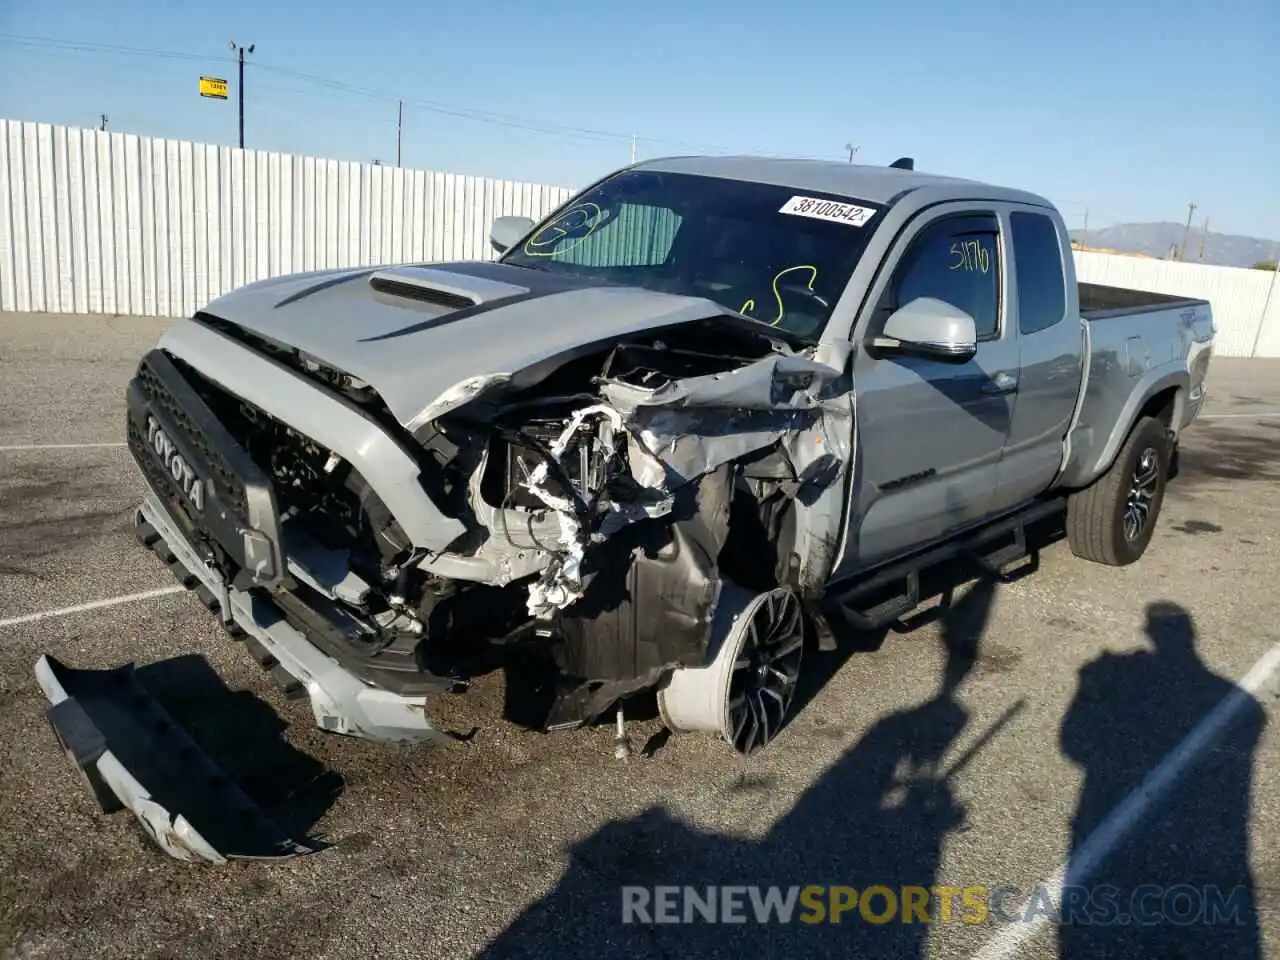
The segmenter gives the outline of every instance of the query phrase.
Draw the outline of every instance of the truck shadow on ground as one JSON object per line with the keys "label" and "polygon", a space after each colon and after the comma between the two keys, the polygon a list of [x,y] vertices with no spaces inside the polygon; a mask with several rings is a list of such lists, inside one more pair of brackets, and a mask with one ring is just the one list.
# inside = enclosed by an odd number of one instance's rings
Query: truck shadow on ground
{"label": "truck shadow on ground", "polygon": [[[883,715],[759,841],[706,833],[657,806],[632,819],[612,822],[568,849],[569,868],[552,892],[523,912],[478,955],[485,957],[578,957],[685,956],[924,957],[939,921],[904,923],[904,888],[932,891],[947,838],[989,812],[964,808],[955,791],[956,772],[997,734],[1002,723],[972,733],[974,746],[944,765],[943,758],[972,724],[960,693],[980,653],[996,585],[984,578],[939,617],[946,657],[937,692],[926,701]],[[1253,751],[1263,723],[1261,709],[1252,698],[1224,736],[1153,813],[1125,838],[1094,872],[1081,878],[1088,908],[1056,913],[1066,900],[1048,903],[1064,959],[1109,956],[1261,956],[1248,849],[1248,820]],[[1072,823],[1072,851],[1087,859],[1086,838],[1235,685],[1209,671],[1195,654],[1192,618],[1173,604],[1156,604],[1148,610],[1148,632],[1155,649],[1121,655],[1104,653],[1082,669],[1077,694],[1062,725],[1061,751],[1084,769],[1084,784]],[[791,923],[759,923],[749,889],[739,893],[733,913],[746,921],[725,923],[723,898],[710,907],[717,922],[705,921],[707,888],[728,885],[765,890],[820,885],[829,888],[811,902],[796,900]],[[986,887],[985,932],[1031,918],[1032,890],[1014,891],[996,911],[989,899],[1001,876],[950,876],[948,882]],[[885,922],[868,922],[861,910],[865,890],[874,885],[893,892],[896,912]],[[645,923],[660,919],[656,885],[694,889],[701,901],[693,905],[680,894],[667,902],[680,924]],[[1108,895],[1122,912],[1146,890],[1147,924],[1107,922]],[[851,908],[832,923],[832,885],[859,891]],[[1206,924],[1204,888],[1221,890],[1227,916]],[[978,912],[958,895],[952,898],[951,922],[959,926]],[[880,892],[869,901],[871,918],[886,918],[890,901]],[[623,901],[646,906],[633,923],[623,923]],[[1199,914],[1189,919],[1188,890],[1194,890]],[[645,887],[646,893],[625,894],[626,886]]]}
{"label": "truck shadow on ground", "polygon": [[288,725],[269,704],[247,690],[231,691],[204,657],[193,653],[138,667],[137,678],[206,754],[288,835],[301,841],[340,796],[344,787],[343,777],[292,745],[284,736]]}
{"label": "truck shadow on ground", "polygon": [[1038,573],[1041,552],[1065,538],[1063,516],[1058,515],[1030,524],[1026,530],[1028,556],[1007,569],[1003,576],[993,577],[961,557],[920,572],[922,608],[888,625],[870,631],[855,629],[837,615],[831,616],[830,625],[835,635],[836,649],[828,651],[815,650],[816,640],[812,638],[806,653],[807,658],[785,726],[795,721],[853,656],[881,649],[891,635],[910,635],[921,628],[940,621],[948,622],[948,629],[980,633],[989,611],[983,610],[980,617],[972,602],[958,605],[954,601],[957,590],[977,578],[984,591],[999,581],[1009,582]]}
{"label": "truck shadow on ground", "polygon": [[1179,451],[1179,466],[1181,473],[1177,482],[1170,486],[1170,492],[1175,493],[1208,481],[1223,480],[1251,482],[1273,482],[1280,479],[1280,419],[1260,419],[1255,421],[1242,420],[1229,423],[1218,421],[1195,425],[1189,429]]}

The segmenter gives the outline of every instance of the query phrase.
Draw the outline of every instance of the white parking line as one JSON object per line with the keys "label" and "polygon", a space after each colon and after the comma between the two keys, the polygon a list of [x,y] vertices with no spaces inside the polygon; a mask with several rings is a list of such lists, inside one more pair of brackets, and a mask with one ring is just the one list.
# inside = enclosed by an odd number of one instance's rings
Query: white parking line
{"label": "white parking line", "polygon": [[[1129,832],[1175,783],[1188,766],[1206,749],[1221,730],[1280,669],[1280,644],[1275,644],[1259,659],[1237,685],[1145,779],[1093,832],[1070,859],[1041,884],[1053,904],[1060,904],[1064,886],[1081,884],[1087,881],[1109,854],[1119,846]],[[973,960],[1010,960],[1051,918],[1040,912],[1032,921],[1006,925],[974,955]]]}
{"label": "white parking line", "polygon": [[38,444],[0,445],[0,452],[9,452],[47,450],[62,450],[100,448],[115,448],[127,446],[126,442],[90,442],[86,443]]}
{"label": "white parking line", "polygon": [[18,625],[120,605],[136,601],[150,599],[185,592],[185,587],[173,585],[142,592],[99,600],[73,606],[48,610],[0,620],[0,628]]}
{"label": "white parking line", "polygon": [[1264,411],[1266,412],[1243,413],[1211,414],[1202,415],[1197,419],[1260,419],[1280,417],[1280,411]]}

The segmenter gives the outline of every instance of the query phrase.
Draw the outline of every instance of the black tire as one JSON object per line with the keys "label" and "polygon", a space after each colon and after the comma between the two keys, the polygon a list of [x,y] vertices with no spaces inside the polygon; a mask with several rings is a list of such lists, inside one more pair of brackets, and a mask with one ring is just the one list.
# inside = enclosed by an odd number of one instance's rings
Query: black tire
{"label": "black tire", "polygon": [[[1066,527],[1069,544],[1074,555],[1093,562],[1114,566],[1130,565],[1142,556],[1150,543],[1163,501],[1171,454],[1169,438],[1165,425],[1155,418],[1143,417],[1134,427],[1110,468],[1089,487],[1071,494],[1068,500]],[[1143,502],[1147,508],[1142,515]]]}

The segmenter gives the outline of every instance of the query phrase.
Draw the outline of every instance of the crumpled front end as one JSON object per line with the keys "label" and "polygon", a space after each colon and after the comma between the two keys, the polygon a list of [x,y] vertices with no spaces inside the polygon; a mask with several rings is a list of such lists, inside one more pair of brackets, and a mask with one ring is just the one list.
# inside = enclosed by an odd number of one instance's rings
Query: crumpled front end
{"label": "crumpled front end", "polygon": [[533,634],[549,646],[562,681],[546,726],[568,726],[591,720],[619,698],[656,684],[675,667],[703,665],[719,595],[727,581],[759,591],[787,585],[804,596],[816,596],[825,580],[839,535],[851,457],[853,407],[847,344],[794,348],[755,331],[727,328],[709,342],[708,328],[682,327],[615,345],[518,392],[505,378],[434,424],[445,433],[471,435],[485,452],[469,483],[469,519],[479,527],[476,547],[468,554],[426,555],[419,566],[430,574],[457,574],[472,564],[502,571],[501,582],[520,590]]}
{"label": "crumpled front end", "polygon": [[757,593],[787,587],[807,599],[820,594],[839,540],[852,454],[853,400],[848,343],[810,343],[754,322],[685,305],[693,317],[544,353],[520,368],[460,376],[418,407],[393,414],[375,387],[313,356],[213,317],[176,324],[147,358],[130,388],[130,446],[152,490],[141,510],[145,531],[228,624],[249,634],[250,648],[290,695],[307,696],[322,728],[378,740],[446,738],[426,718],[429,696],[464,690],[474,677],[531,655],[557,677],[542,728],[588,723],[620,698],[657,685],[676,668],[704,666],[717,604],[727,582]]}

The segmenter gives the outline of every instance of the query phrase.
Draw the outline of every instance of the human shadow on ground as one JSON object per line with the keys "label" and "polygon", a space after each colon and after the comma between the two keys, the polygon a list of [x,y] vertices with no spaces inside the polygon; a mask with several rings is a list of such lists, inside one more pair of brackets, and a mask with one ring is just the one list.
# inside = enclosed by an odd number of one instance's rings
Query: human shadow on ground
{"label": "human shadow on ground", "polygon": [[[970,722],[957,691],[974,666],[996,588],[992,580],[981,580],[941,617],[945,664],[936,693],[924,702],[885,715],[802,795],[793,808],[759,841],[708,833],[678,821],[659,806],[629,820],[612,822],[571,848],[569,869],[554,890],[525,911],[480,954],[486,957],[610,958],[666,954],[686,956],[924,957],[928,923],[868,923],[854,907],[837,922],[800,923],[800,914],[817,915],[797,901],[791,923],[709,923],[692,914],[694,922],[672,927],[622,921],[626,885],[690,887],[703,897],[708,887],[730,885],[757,887],[849,886],[860,891],[869,886],[931,888],[936,882],[943,843],[967,818],[941,760]],[[768,780],[739,786],[748,792],[773,790]],[[740,912],[750,917],[754,910],[748,894],[743,894]],[[884,899],[873,901],[873,915],[886,910]],[[823,895],[824,920],[829,918],[830,897]],[[716,903],[716,918],[723,918],[724,903]]]}
{"label": "human shadow on ground", "polygon": [[[1061,899],[1058,935],[1062,960],[1109,957],[1228,958],[1247,960],[1262,957],[1249,848],[1249,821],[1254,751],[1265,724],[1265,713],[1255,698],[1208,669],[1195,650],[1196,634],[1191,615],[1177,604],[1162,602],[1148,606],[1146,632],[1154,648],[1121,654],[1105,653],[1081,668],[1077,693],[1061,725],[1060,744],[1063,754],[1082,768],[1084,780],[1071,825],[1072,870],[1066,881],[1079,880],[1080,890]],[[1106,850],[1105,829],[1089,840],[1145,781],[1214,710],[1230,696],[1236,709],[1218,737],[1197,752],[1169,791],[1111,854],[1090,870],[1096,853]]]}

